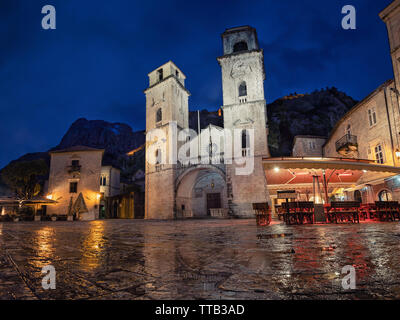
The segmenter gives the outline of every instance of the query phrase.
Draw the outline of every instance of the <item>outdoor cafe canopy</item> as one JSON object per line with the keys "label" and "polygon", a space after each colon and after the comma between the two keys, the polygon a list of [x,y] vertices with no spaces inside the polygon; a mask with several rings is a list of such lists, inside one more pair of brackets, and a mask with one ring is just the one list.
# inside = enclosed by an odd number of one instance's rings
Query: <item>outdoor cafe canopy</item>
{"label": "outdoor cafe canopy", "polygon": [[262,158],[263,166],[265,170],[272,169],[325,169],[344,170],[361,171],[382,172],[387,173],[400,174],[400,167],[390,166],[375,163],[374,161],[361,159],[339,158],[322,158],[314,157],[316,158],[308,157],[283,157],[281,158]]}
{"label": "outdoor cafe canopy", "polygon": [[305,157],[283,157],[281,158],[263,158],[262,161],[269,187],[272,188],[276,187],[281,188],[284,186],[293,189],[301,185],[313,184],[315,177],[321,182],[327,199],[327,194],[328,184],[338,187],[344,187],[353,185],[357,183],[364,173],[369,172],[378,172],[396,175],[400,173],[400,167],[389,166],[376,163],[370,160],[337,158]]}

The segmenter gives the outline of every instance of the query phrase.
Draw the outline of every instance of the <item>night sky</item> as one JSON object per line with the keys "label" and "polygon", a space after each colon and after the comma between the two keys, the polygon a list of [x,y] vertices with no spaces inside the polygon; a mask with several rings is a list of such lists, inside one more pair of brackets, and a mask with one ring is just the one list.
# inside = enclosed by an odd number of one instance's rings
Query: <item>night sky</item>
{"label": "night sky", "polygon": [[[72,122],[81,117],[127,123],[135,130],[145,129],[145,98],[143,91],[148,85],[147,74],[170,59],[187,75],[186,87],[192,92],[189,102],[190,110],[205,109],[216,110],[222,103],[221,72],[215,57],[222,55],[221,33],[228,27],[250,25],[257,29],[260,45],[264,51],[267,78],[265,83],[266,99],[270,102],[292,92],[305,93],[330,86],[334,86],[356,99],[362,99],[386,80],[393,77],[386,27],[377,14],[392,0],[313,1],[309,0],[219,1],[155,1],[109,0],[105,1],[61,0],[0,0],[0,168],[12,160],[28,152],[46,151],[57,144]],[[341,8],[348,3],[357,8],[357,30],[342,30],[341,25]],[[55,5],[57,12],[57,30],[43,30],[41,8],[47,4]]]}

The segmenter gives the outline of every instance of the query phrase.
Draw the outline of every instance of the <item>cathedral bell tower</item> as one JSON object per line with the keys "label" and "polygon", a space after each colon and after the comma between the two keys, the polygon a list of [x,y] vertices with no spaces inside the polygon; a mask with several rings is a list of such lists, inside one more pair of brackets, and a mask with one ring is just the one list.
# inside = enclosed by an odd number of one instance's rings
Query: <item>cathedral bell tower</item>
{"label": "cathedral bell tower", "polygon": [[170,61],[148,74],[149,78],[149,86],[144,92],[146,96],[146,147],[145,178],[145,219],[173,219],[175,214],[175,192],[174,188],[177,171],[176,168],[176,158],[178,147],[177,134],[179,130],[188,128],[188,99],[190,95],[189,91],[185,87],[185,76],[179,68],[171,61]]}
{"label": "cathedral bell tower", "polygon": [[[242,155],[254,161],[254,168],[250,174],[239,175],[236,169],[241,166],[234,161],[231,165],[227,164],[227,182],[229,208],[231,215],[241,217],[255,217],[252,208],[252,203],[259,202],[270,202],[264,171],[262,165],[262,157],[270,157],[269,152],[267,138],[268,133],[266,124],[267,120],[266,105],[263,83],[265,79],[265,73],[263,57],[263,51],[259,47],[256,30],[249,26],[244,26],[228,29],[222,34],[223,49],[224,55],[218,58],[222,71],[223,100],[224,128],[232,130],[232,136],[242,136]],[[249,135],[252,139],[246,139]],[[242,134],[238,135],[239,130]]]}

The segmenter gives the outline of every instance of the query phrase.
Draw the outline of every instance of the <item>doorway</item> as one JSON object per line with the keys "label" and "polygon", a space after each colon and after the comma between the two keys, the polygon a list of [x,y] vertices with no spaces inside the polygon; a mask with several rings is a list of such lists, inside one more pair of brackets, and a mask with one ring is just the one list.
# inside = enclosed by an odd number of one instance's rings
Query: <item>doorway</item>
{"label": "doorway", "polygon": [[392,201],[392,195],[389,191],[385,190],[382,190],[378,195],[379,202],[380,201]]}
{"label": "doorway", "polygon": [[361,203],[362,201],[362,196],[360,191],[358,190],[357,189],[354,193],[354,200]]}
{"label": "doorway", "polygon": [[209,216],[211,215],[210,210],[211,209],[216,209],[221,208],[221,194],[219,193],[207,193],[207,215]]}

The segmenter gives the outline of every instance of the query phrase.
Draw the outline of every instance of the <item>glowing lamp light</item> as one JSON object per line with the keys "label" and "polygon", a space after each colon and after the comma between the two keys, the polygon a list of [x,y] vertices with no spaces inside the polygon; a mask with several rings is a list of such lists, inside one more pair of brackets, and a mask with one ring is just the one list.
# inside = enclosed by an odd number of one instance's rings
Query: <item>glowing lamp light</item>
{"label": "glowing lamp light", "polygon": [[275,172],[279,172],[280,171],[279,167],[275,167],[274,170]]}
{"label": "glowing lamp light", "polygon": [[363,170],[363,173],[366,173],[367,171],[368,170]]}
{"label": "glowing lamp light", "polygon": [[52,200],[53,199],[53,195],[50,194],[45,197],[49,200]]}
{"label": "glowing lamp light", "polygon": [[97,200],[100,200],[101,196],[102,195],[98,193],[96,196]]}
{"label": "glowing lamp light", "polygon": [[307,172],[299,172],[295,174],[298,176],[303,176],[308,175],[311,173]]}
{"label": "glowing lamp light", "polygon": [[344,177],[348,176],[352,176],[354,174],[352,173],[342,173],[338,175]]}
{"label": "glowing lamp light", "polygon": [[398,149],[396,149],[395,154],[397,158],[400,158],[400,150]]}

